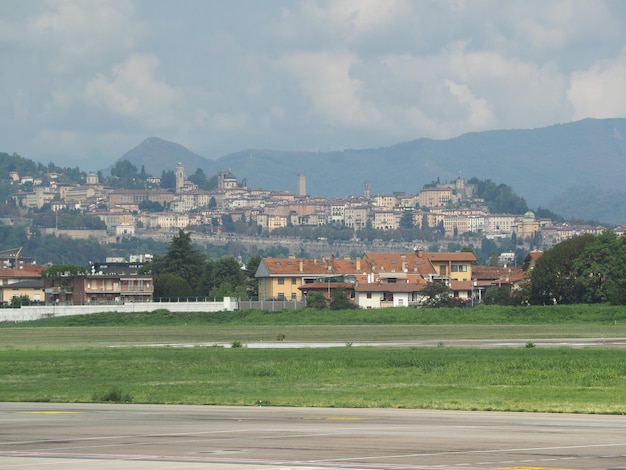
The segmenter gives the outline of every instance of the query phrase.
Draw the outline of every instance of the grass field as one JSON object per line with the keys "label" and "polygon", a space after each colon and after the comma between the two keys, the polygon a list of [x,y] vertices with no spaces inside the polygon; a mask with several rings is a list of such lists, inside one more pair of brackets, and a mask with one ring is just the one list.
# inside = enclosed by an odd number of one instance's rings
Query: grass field
{"label": "grass field", "polygon": [[[626,413],[626,351],[617,349],[521,348],[483,350],[445,347],[445,339],[534,339],[554,337],[626,337],[626,309],[602,306],[596,309],[576,306],[569,308],[494,309],[437,310],[393,309],[381,311],[375,322],[370,312],[280,312],[264,315],[257,312],[173,315],[167,312],[130,316],[113,314],[51,319],[21,324],[0,324],[0,401],[114,402],[254,405],[261,401],[266,405],[345,407],[386,407],[598,413]],[[345,341],[345,346],[326,349],[263,349],[211,347],[212,342],[276,341],[278,335],[285,335],[287,341]],[[413,339],[438,339],[444,348],[376,348],[348,346],[354,341],[395,341]],[[154,343],[206,343],[204,347],[130,347]]]}

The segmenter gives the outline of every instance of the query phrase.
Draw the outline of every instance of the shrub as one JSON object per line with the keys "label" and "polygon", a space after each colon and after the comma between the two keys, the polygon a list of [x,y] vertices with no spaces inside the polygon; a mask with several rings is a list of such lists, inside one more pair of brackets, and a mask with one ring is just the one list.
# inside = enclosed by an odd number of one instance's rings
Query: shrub
{"label": "shrub", "polygon": [[98,402],[128,403],[132,403],[133,399],[131,394],[124,392],[118,387],[114,387],[100,395],[94,392],[92,396],[92,400]]}

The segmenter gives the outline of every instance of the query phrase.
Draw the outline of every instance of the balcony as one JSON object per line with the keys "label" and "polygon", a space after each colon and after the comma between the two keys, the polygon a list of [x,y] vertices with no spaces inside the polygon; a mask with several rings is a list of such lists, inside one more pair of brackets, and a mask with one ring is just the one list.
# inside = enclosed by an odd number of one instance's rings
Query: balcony
{"label": "balcony", "polygon": [[45,291],[44,289],[45,294],[54,295],[73,294],[73,288],[68,286],[58,286],[60,287],[55,287],[45,288]]}

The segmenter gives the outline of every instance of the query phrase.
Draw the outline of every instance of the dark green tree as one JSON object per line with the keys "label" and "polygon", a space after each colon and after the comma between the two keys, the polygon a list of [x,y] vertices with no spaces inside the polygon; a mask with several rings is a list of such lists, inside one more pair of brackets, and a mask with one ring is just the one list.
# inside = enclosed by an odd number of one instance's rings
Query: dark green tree
{"label": "dark green tree", "polygon": [[162,204],[157,201],[143,200],[145,201],[140,202],[138,206],[140,210],[150,212],[163,212],[164,208]]}
{"label": "dark green tree", "polygon": [[404,211],[401,216],[399,223],[399,227],[405,229],[412,229],[414,226],[414,219],[413,212],[411,211]]}
{"label": "dark green tree", "polygon": [[117,162],[111,170],[111,178],[110,183],[112,186],[117,188],[134,189],[143,187],[144,182],[140,177],[137,167],[135,166],[127,160],[122,160]]}
{"label": "dark green tree", "polygon": [[153,294],[155,298],[172,298],[189,297],[193,295],[192,289],[188,282],[181,276],[175,273],[168,272],[154,276],[154,292]]}
{"label": "dark green tree", "polygon": [[422,298],[423,296],[422,306],[428,308],[433,308],[450,307],[455,305],[455,301],[452,290],[443,282],[433,281],[428,283],[421,292]]}
{"label": "dark green tree", "polygon": [[596,240],[586,245],[582,253],[575,262],[575,269],[577,273],[576,283],[579,290],[580,301],[584,303],[602,303],[623,304],[626,299],[626,254],[625,239],[617,236],[614,232],[606,231],[597,237]]}
{"label": "dark green tree", "polygon": [[206,175],[202,169],[198,168],[195,173],[189,176],[188,179],[189,181],[198,186],[199,189],[206,190],[211,190],[217,188],[217,179],[208,179]]}
{"label": "dark green tree", "polygon": [[70,275],[87,274],[88,270],[86,267],[82,266],[66,264],[59,264],[50,266],[42,272],[42,277],[56,277],[64,275]]}
{"label": "dark green tree", "polygon": [[153,272],[156,277],[167,273],[178,275],[187,282],[191,289],[191,295],[206,295],[206,289],[203,288],[202,282],[206,268],[206,256],[201,252],[192,247],[191,237],[191,233],[186,233],[180,228],[178,234],[173,238],[167,252],[164,256],[156,258],[153,263]]}
{"label": "dark green tree", "polygon": [[322,293],[316,292],[309,292],[306,297],[306,301],[307,307],[313,308],[319,310],[328,308],[328,302],[326,298]]}
{"label": "dark green tree", "polygon": [[208,295],[214,288],[218,287],[224,283],[228,283],[231,289],[245,286],[245,275],[238,261],[231,256],[211,261],[207,263],[204,278],[204,284],[203,288]]}
{"label": "dark green tree", "polygon": [[489,305],[497,304],[498,305],[510,305],[513,303],[513,299],[510,285],[506,285],[501,287],[494,287],[487,289],[482,298],[483,303]]}
{"label": "dark green tree", "polygon": [[172,170],[167,171],[163,170],[162,172],[161,179],[161,188],[166,189],[175,189],[176,185],[176,179],[175,172]]}
{"label": "dark green tree", "polygon": [[579,302],[581,298],[580,291],[576,281],[577,277],[576,262],[583,252],[586,246],[595,241],[595,237],[590,233],[561,242],[543,253],[538,260],[530,276],[531,283],[529,297],[529,302],[534,305],[569,304]]}
{"label": "dark green tree", "polygon": [[343,288],[334,288],[331,293],[331,298],[329,304],[330,310],[337,310],[354,309],[355,306],[349,299],[345,289]]}
{"label": "dark green tree", "polygon": [[258,280],[255,276],[257,270],[262,260],[262,258],[259,254],[255,254],[247,261],[245,271],[246,285],[246,289],[249,297],[254,298],[258,297]]}

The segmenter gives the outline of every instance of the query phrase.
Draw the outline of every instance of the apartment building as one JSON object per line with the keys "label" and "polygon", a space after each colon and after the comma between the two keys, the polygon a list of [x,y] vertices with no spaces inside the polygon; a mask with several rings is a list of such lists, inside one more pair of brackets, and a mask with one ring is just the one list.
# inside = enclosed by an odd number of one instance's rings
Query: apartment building
{"label": "apartment building", "polygon": [[475,289],[472,279],[472,264],[476,259],[473,253],[435,253],[418,251],[401,253],[377,252],[368,252],[360,259],[336,259],[331,257],[326,259],[286,258],[267,258],[262,261],[255,275],[259,282],[259,297],[267,298],[302,300],[308,292],[323,292],[328,298],[333,289],[340,288],[346,289],[356,305],[362,308],[379,308],[389,306],[400,306],[419,305],[422,300],[421,292],[428,282],[443,282],[451,288],[455,296],[460,299],[469,299],[473,297]]}
{"label": "apartment building", "polygon": [[418,204],[422,207],[430,208],[443,207],[452,202],[454,202],[458,199],[453,195],[453,190],[449,188],[445,188],[435,187],[436,188],[423,189],[418,195],[417,200]]}
{"label": "apartment building", "polygon": [[396,229],[399,227],[399,223],[402,213],[398,209],[372,208],[371,214],[372,228],[377,229],[385,230]]}
{"label": "apartment building", "polygon": [[349,205],[344,208],[344,223],[346,227],[354,228],[356,230],[366,228],[368,219],[369,212],[369,208],[366,206],[355,206]]}

